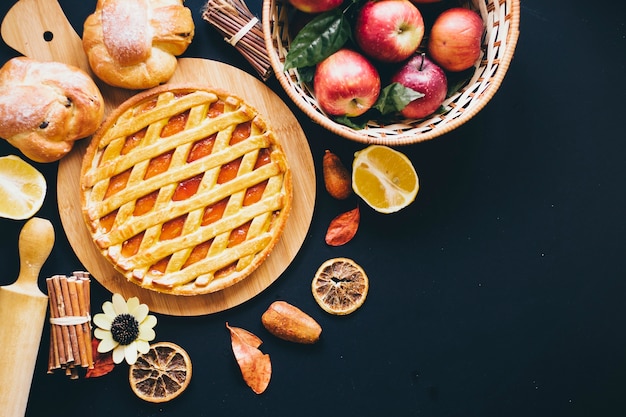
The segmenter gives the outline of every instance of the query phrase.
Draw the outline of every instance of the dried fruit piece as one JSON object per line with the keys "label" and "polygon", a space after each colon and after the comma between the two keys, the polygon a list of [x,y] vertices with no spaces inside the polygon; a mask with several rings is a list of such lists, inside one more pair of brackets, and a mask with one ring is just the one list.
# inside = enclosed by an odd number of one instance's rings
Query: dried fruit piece
{"label": "dried fruit piece", "polygon": [[331,246],[340,246],[345,244],[351,240],[356,235],[360,221],[360,210],[357,206],[356,208],[339,215],[332,220],[327,231],[325,238],[326,243]]}
{"label": "dried fruit piece", "polygon": [[130,384],[133,391],[138,397],[148,402],[159,403],[169,401],[177,397],[186,389],[190,382],[192,374],[191,360],[186,351],[176,344],[169,342],[159,342],[149,346],[150,350],[146,353],[139,355],[135,363],[130,366],[129,373]]}
{"label": "dried fruit piece", "polygon": [[369,280],[363,269],[353,260],[346,258],[334,258],[328,260],[321,265],[316,273],[312,283],[312,292],[315,299],[322,309],[329,313],[336,315],[344,315],[352,313],[364,303],[369,289]]}
{"label": "dried fruit piece", "polygon": [[272,370],[270,358],[268,354],[263,354],[258,348],[262,343],[261,339],[247,330],[237,327],[232,327],[226,322],[226,326],[230,332],[231,336],[231,345],[236,360],[239,366],[244,380],[249,387],[257,394],[263,393],[269,384]]}
{"label": "dried fruit piece", "polygon": [[334,198],[343,200],[349,197],[352,193],[351,178],[350,172],[348,170],[337,155],[326,149],[323,159],[323,176],[326,190]]}
{"label": "dried fruit piece", "polygon": [[279,338],[292,342],[306,344],[311,344],[315,343],[319,340],[322,329],[320,325],[311,317],[298,308],[284,301],[274,301],[268,308],[261,318],[264,326],[270,333]]}

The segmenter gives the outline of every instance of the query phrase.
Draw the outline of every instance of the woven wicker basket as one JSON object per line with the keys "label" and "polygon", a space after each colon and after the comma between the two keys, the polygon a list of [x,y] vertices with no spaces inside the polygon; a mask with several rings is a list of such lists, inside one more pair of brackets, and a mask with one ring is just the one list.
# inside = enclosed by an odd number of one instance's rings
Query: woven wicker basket
{"label": "woven wicker basket", "polygon": [[512,60],[519,33],[520,4],[518,0],[473,0],[467,5],[480,13],[486,25],[482,56],[476,67],[474,74],[464,87],[443,102],[446,112],[436,114],[429,118],[417,121],[407,120],[398,120],[391,124],[383,124],[378,121],[370,120],[364,129],[356,130],[333,121],[320,108],[309,86],[302,82],[296,69],[284,71],[283,66],[291,40],[288,31],[290,6],[287,0],[264,0],[262,13],[263,33],[271,64],[278,80],[288,95],[302,111],[306,113],[312,120],[336,134],[354,141],[371,144],[382,144],[391,146],[411,144],[434,138],[451,131],[469,120],[484,107],[497,91]]}

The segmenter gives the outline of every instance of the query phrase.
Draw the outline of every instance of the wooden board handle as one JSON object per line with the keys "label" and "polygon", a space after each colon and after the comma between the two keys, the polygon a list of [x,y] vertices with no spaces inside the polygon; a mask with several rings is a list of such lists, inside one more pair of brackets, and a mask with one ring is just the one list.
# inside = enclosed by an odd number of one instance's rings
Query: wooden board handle
{"label": "wooden board handle", "polygon": [[5,43],[17,51],[30,58],[42,61],[57,61],[76,66],[84,70],[89,70],[88,62],[82,48],[82,41],[69,22],[57,0],[19,0],[9,11],[2,22],[0,32]]}

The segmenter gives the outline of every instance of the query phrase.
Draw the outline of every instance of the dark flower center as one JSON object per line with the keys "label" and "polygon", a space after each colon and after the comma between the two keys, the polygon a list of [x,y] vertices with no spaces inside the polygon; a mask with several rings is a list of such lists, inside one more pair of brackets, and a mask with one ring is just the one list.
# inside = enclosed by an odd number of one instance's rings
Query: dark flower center
{"label": "dark flower center", "polygon": [[134,341],[139,336],[139,324],[136,318],[130,314],[121,314],[116,316],[111,325],[111,331],[113,339],[121,345],[127,345]]}

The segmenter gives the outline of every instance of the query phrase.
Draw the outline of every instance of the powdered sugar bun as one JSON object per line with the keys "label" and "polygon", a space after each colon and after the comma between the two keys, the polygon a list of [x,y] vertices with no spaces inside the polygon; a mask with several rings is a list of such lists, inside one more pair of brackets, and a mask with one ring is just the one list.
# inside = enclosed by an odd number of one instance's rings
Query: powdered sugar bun
{"label": "powdered sugar bun", "polygon": [[190,10],[183,6],[183,0],[98,0],[95,11],[85,20],[83,34],[83,47],[87,55],[91,68],[97,77],[109,85],[130,89],[147,89],[166,82],[172,77],[177,65],[177,57],[186,50],[194,35],[194,24]]}
{"label": "powdered sugar bun", "polygon": [[18,57],[10,60],[0,68],[0,137],[5,139],[33,161],[42,162],[53,162],[65,156],[72,148],[75,141],[92,135],[99,126],[104,114],[104,100],[98,88],[91,77],[81,69],[60,62],[42,62],[26,57]]}

